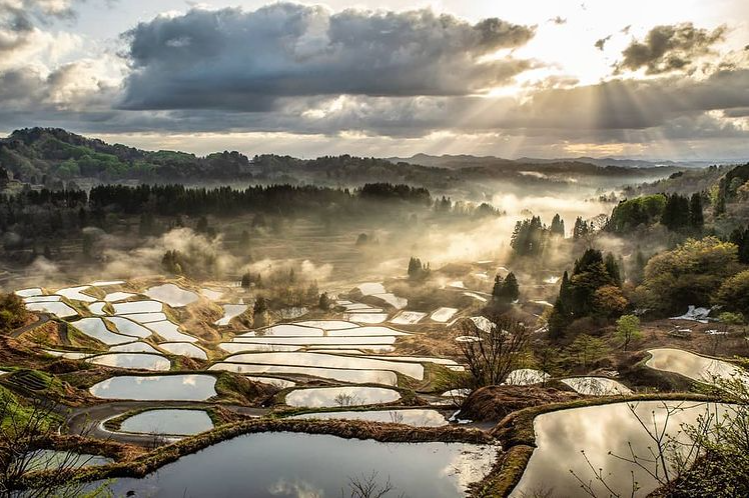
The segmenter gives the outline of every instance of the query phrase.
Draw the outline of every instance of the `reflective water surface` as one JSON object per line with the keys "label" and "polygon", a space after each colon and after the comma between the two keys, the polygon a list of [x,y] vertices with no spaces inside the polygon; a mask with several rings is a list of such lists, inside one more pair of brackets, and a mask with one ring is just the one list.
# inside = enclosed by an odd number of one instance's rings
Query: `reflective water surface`
{"label": "reflective water surface", "polygon": [[157,400],[199,401],[205,400],[216,395],[215,386],[216,378],[210,375],[191,374],[187,375],[127,376],[113,377],[98,383],[88,390],[96,397],[108,399]]}
{"label": "reflective water surface", "polygon": [[298,407],[341,407],[387,403],[393,402],[400,399],[400,395],[397,391],[385,388],[365,387],[331,387],[327,388],[315,388],[294,390],[286,395],[286,404]]}
{"label": "reflective water surface", "polygon": [[384,410],[350,411],[324,412],[310,413],[298,415],[289,418],[308,419],[322,419],[361,420],[379,422],[404,424],[419,427],[436,427],[448,425],[448,421],[439,411],[430,409],[408,409],[404,410]]}
{"label": "reflective water surface", "polygon": [[121,424],[120,431],[125,432],[173,435],[192,435],[212,429],[214,425],[207,413],[202,410],[170,409],[159,409],[146,411],[125,419]]}
{"label": "reflective water surface", "polygon": [[448,498],[464,496],[468,484],[479,480],[488,473],[497,453],[494,447],[457,443],[382,443],[371,440],[349,440],[327,435],[294,434],[281,432],[244,435],[219,443],[197,453],[185,456],[142,479],[123,478],[115,481],[111,489],[116,496],[123,496],[130,490],[137,497],[181,498],[186,497],[251,497],[255,498],[298,497],[313,498],[350,496],[349,479],[363,480],[372,475],[380,486],[389,481],[394,487],[393,496],[403,495],[412,498]]}

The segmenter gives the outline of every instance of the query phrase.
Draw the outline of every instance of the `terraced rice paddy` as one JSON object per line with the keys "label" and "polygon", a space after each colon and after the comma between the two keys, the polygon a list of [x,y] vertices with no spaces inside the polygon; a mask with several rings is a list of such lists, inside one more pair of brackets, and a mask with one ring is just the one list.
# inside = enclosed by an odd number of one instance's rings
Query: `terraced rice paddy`
{"label": "terraced rice paddy", "polygon": [[172,342],[198,342],[198,339],[192,336],[183,333],[178,330],[179,329],[178,325],[166,320],[160,320],[162,321],[150,322],[146,326],[154,332],[167,341]]}
{"label": "terraced rice paddy", "polygon": [[192,435],[212,429],[214,425],[207,413],[202,410],[174,409],[158,409],[143,412],[128,418],[123,421],[120,428],[121,432],[152,434],[174,435],[179,436]]}
{"label": "terraced rice paddy", "polygon": [[142,338],[146,338],[152,335],[152,331],[145,327],[127,318],[119,317],[107,317],[106,320],[112,323],[120,334]]}
{"label": "terraced rice paddy", "polygon": [[191,496],[213,496],[218,488],[223,496],[251,496],[255,498],[271,498],[281,496],[331,497],[339,496],[348,479],[367,475],[386,476],[398,492],[413,498],[456,498],[465,495],[468,484],[480,480],[488,473],[497,453],[494,447],[459,443],[382,443],[371,440],[345,439],[328,435],[310,435],[280,432],[243,435],[211,446],[197,453],[185,456],[142,479],[126,478],[117,479],[112,486],[112,492],[118,497],[131,490],[138,496],[157,496],[167,498],[183,498],[184,490],[189,490]]}
{"label": "terraced rice paddy", "polygon": [[133,337],[117,333],[110,331],[106,324],[102,318],[84,318],[71,323],[73,326],[84,334],[97,340],[107,345],[115,345],[127,343],[133,341]]}
{"label": "terraced rice paddy", "polygon": [[175,342],[166,342],[161,344],[158,346],[173,354],[180,355],[203,360],[208,359],[205,351],[191,343]]}
{"label": "terraced rice paddy", "polygon": [[174,284],[169,283],[153,287],[146,290],[144,294],[153,299],[165,303],[174,308],[183,307],[197,301],[200,297],[195,293],[181,288]]}
{"label": "terraced rice paddy", "polygon": [[215,384],[217,379],[211,375],[199,374],[176,374],[174,375],[139,376],[123,376],[113,377],[96,384],[89,389],[92,395],[100,398],[111,399],[123,399],[156,401],[160,400],[191,401],[203,401],[216,395]]}
{"label": "terraced rice paddy", "polygon": [[340,368],[310,367],[289,365],[252,364],[239,363],[220,362],[211,366],[208,370],[221,370],[244,374],[291,375],[303,375],[349,383],[359,384],[372,383],[393,386],[397,386],[397,377],[394,371],[364,370],[359,370]]}
{"label": "terraced rice paddy", "polygon": [[230,321],[234,318],[244,313],[248,308],[248,306],[244,304],[228,304],[223,306],[224,315],[220,319],[215,322],[215,325],[221,326],[225,326],[229,325]]}
{"label": "terraced rice paddy", "polygon": [[160,301],[146,300],[144,301],[137,301],[113,304],[114,312],[118,315],[129,314],[152,313],[161,312],[163,309],[163,305]]}
{"label": "terraced rice paddy", "polygon": [[442,307],[433,312],[430,316],[431,320],[441,323],[445,323],[451,319],[458,311],[456,308]]}
{"label": "terraced rice paddy", "polygon": [[431,409],[406,409],[404,410],[383,410],[349,411],[321,412],[308,413],[291,417],[297,419],[312,419],[327,420],[331,419],[344,420],[361,420],[374,422],[391,423],[396,423],[419,427],[437,427],[448,425],[447,419],[438,411]]}
{"label": "terraced rice paddy", "polygon": [[32,311],[36,311],[49,313],[61,318],[69,318],[78,315],[78,312],[64,302],[52,302],[47,301],[41,302],[30,303],[26,305],[27,310]]}
{"label": "terraced rice paddy", "polygon": [[600,377],[580,377],[576,378],[562,379],[561,382],[569,386],[577,392],[584,395],[600,396],[621,394],[621,395],[633,393],[629,388],[618,382],[612,379]]}
{"label": "terraced rice paddy", "polygon": [[166,358],[158,354],[138,353],[107,353],[90,358],[88,361],[94,364],[105,366],[129,369],[139,369],[155,371],[167,371],[170,367],[170,361]]}
{"label": "terraced rice paddy", "polygon": [[86,285],[84,286],[72,287],[60,289],[55,293],[70,300],[79,301],[89,303],[94,302],[98,299],[89,295],[82,293],[87,290],[92,286]]}
{"label": "terraced rice paddy", "polygon": [[505,381],[505,384],[518,386],[531,385],[545,382],[546,380],[550,378],[549,374],[538,370],[530,369],[518,369],[510,372]]}
{"label": "terraced rice paddy", "polygon": [[321,408],[326,407],[342,407],[391,403],[400,399],[400,394],[396,391],[391,389],[370,387],[332,387],[330,388],[314,388],[294,390],[286,395],[286,404],[297,407]]}
{"label": "terraced rice paddy", "polygon": [[707,383],[715,383],[720,379],[727,380],[733,378],[740,378],[749,383],[749,376],[737,367],[727,362],[698,355],[682,350],[665,348],[650,350],[651,358],[646,362],[646,366],[654,369],[678,373],[694,380]]}

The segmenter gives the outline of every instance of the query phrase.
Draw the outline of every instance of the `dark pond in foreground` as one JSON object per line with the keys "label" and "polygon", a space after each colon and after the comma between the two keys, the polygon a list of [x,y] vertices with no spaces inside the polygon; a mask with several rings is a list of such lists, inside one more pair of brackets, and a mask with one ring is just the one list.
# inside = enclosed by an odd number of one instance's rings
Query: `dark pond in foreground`
{"label": "dark pond in foreground", "polygon": [[256,498],[269,497],[333,497],[350,496],[349,481],[375,475],[380,486],[389,482],[396,488],[389,495],[413,498],[464,497],[467,484],[480,480],[489,472],[497,451],[497,447],[455,443],[382,443],[371,440],[350,440],[328,435],[315,435],[279,432],[244,435],[212,446],[195,454],[185,456],[142,479],[125,478],[116,480],[111,487],[115,496],[123,496],[131,490],[138,497],[231,497],[244,496]]}

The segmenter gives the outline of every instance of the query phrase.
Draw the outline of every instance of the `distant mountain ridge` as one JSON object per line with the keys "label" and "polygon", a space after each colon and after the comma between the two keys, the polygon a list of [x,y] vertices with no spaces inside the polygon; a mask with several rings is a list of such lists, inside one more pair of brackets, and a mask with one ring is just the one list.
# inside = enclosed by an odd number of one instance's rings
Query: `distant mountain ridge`
{"label": "distant mountain ridge", "polygon": [[652,161],[636,159],[626,159],[609,157],[599,158],[584,156],[569,158],[554,158],[550,159],[544,158],[523,157],[516,159],[509,159],[492,156],[476,156],[464,154],[458,155],[445,155],[437,156],[420,153],[408,158],[394,157],[385,158],[395,163],[399,162],[434,167],[443,167],[455,169],[480,165],[485,166],[491,165],[496,166],[529,165],[527,164],[537,165],[567,163],[582,163],[594,165],[599,167],[646,168],[668,167],[679,168],[704,168],[717,163],[708,161]]}
{"label": "distant mountain ridge", "polygon": [[343,187],[356,187],[368,183],[385,182],[427,187],[436,191],[450,191],[457,187],[473,185],[472,192],[484,192],[486,184],[502,184],[501,188],[557,190],[567,184],[587,184],[607,188],[664,178],[682,169],[673,165],[636,168],[609,164],[601,165],[575,160],[509,160],[492,157],[476,157],[468,155],[438,157],[421,154],[407,160],[356,157],[351,155],[325,156],[315,159],[305,159],[273,154],[257,155],[251,158],[237,151],[223,151],[200,157],[190,153],[164,150],[148,151],[87,137],[56,128],[29,128],[15,131],[6,138],[0,139],[0,165],[12,173],[15,178],[27,183],[59,186],[61,182],[85,180],[87,184],[124,182],[201,184],[242,182],[303,184],[307,183]]}

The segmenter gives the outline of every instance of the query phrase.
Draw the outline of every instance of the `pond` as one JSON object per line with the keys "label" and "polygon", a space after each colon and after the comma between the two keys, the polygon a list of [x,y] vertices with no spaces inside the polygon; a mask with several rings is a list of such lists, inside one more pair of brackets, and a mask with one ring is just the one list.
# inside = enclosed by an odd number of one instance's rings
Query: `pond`
{"label": "pond", "polygon": [[395,386],[397,382],[397,376],[393,371],[373,370],[357,370],[337,368],[326,368],[284,365],[274,365],[252,364],[219,362],[211,366],[208,370],[221,370],[249,374],[285,374],[304,375],[352,383],[370,383]]}
{"label": "pond", "polygon": [[127,343],[134,341],[133,337],[115,333],[108,329],[105,322],[100,318],[90,318],[83,318],[70,324],[84,334],[101,342],[107,345],[114,345]]}
{"label": "pond", "polygon": [[128,369],[140,369],[156,371],[166,371],[170,369],[170,361],[166,358],[158,354],[138,353],[109,353],[93,357],[87,360],[91,363],[104,366],[114,367]]}
{"label": "pond", "polygon": [[561,382],[567,385],[580,394],[595,396],[632,394],[632,392],[628,387],[612,379],[601,377],[578,377],[576,378],[562,379]]}
{"label": "pond", "polygon": [[391,389],[371,387],[330,387],[328,388],[314,388],[294,390],[286,395],[286,404],[290,406],[315,408],[330,407],[343,407],[389,403],[399,400],[401,397],[399,392]]}
{"label": "pond", "polygon": [[106,399],[126,399],[151,401],[155,400],[196,401],[203,401],[216,395],[215,386],[216,378],[210,375],[192,374],[182,374],[178,375],[142,376],[123,376],[113,377],[96,384],[89,389],[93,396]]}
{"label": "pond", "polygon": [[411,498],[449,498],[465,496],[468,484],[482,479],[489,471],[496,456],[496,449],[492,446],[457,443],[382,443],[371,440],[345,439],[329,435],[315,435],[279,432],[243,435],[211,446],[197,453],[185,456],[142,479],[126,478],[115,480],[111,491],[117,496],[124,496],[132,490],[134,495],[158,498],[181,498],[188,496],[275,498],[280,496],[318,498],[351,495],[350,479],[365,482],[370,475],[379,487],[389,482],[394,486],[394,496],[402,495]]}
{"label": "pond", "polygon": [[106,465],[112,463],[112,459],[103,456],[48,449],[40,449],[26,455],[24,463],[26,467],[27,471],[36,471],[50,469],[67,469],[78,468],[86,466]]}
{"label": "pond", "polygon": [[173,354],[185,356],[198,359],[207,359],[207,355],[204,350],[190,343],[178,342],[168,342],[159,344],[160,347]]}
{"label": "pond", "polygon": [[167,304],[172,307],[184,307],[198,300],[199,297],[196,293],[182,289],[176,285],[171,283],[148,288],[144,294],[153,299]]}
{"label": "pond", "polygon": [[176,409],[158,409],[156,410],[149,410],[135,415],[124,420],[121,425],[120,430],[122,432],[173,435],[177,436],[198,434],[213,428],[213,423],[207,412],[200,410]]}
{"label": "pond", "polygon": [[678,373],[696,381],[712,383],[719,377],[726,379],[733,377],[742,378],[749,383],[747,372],[727,362],[705,357],[681,350],[664,348],[647,351],[653,356],[646,362],[646,366],[654,369]]}
{"label": "pond", "polygon": [[[726,408],[699,402],[657,401],[634,403],[618,403],[557,411],[540,415],[534,421],[537,446],[521,479],[511,495],[515,497],[532,496],[551,490],[555,496],[581,496],[580,484],[571,471],[586,482],[593,480],[593,487],[597,496],[607,496],[612,495],[597,482],[585,459],[586,456],[595,469],[602,468],[608,483],[616,494],[631,496],[633,475],[640,488],[635,496],[645,496],[658,487],[658,482],[644,470],[616,456],[631,457],[629,444],[636,455],[641,458],[652,458],[649,449],[654,443],[647,431],[654,433],[656,424],[659,432],[663,430],[685,443],[681,424],[694,424],[698,416],[705,415],[707,410],[722,415],[726,413]],[[654,466],[642,461],[648,471],[654,471]]]}
{"label": "pond", "polygon": [[403,410],[380,410],[324,412],[308,413],[289,417],[296,419],[318,419],[325,420],[329,419],[348,420],[359,420],[389,423],[396,423],[419,427],[437,427],[448,425],[448,422],[443,414],[436,410],[430,409],[407,409]]}
{"label": "pond", "polygon": [[281,352],[277,353],[261,353],[239,354],[225,358],[225,362],[263,364],[288,365],[367,370],[387,370],[394,371],[419,380],[423,379],[424,367],[420,364],[388,361],[330,354],[290,352]]}

